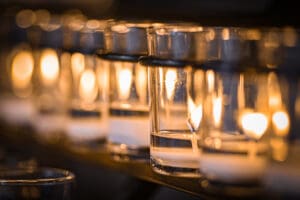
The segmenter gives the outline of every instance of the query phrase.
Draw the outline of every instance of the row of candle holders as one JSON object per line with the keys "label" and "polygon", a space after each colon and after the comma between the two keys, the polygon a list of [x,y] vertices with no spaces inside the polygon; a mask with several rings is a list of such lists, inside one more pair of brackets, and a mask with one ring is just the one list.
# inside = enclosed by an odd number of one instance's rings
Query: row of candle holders
{"label": "row of candle holders", "polygon": [[291,27],[279,28],[202,27],[197,24],[185,23],[161,23],[87,19],[81,13],[68,13],[62,16],[52,15],[46,10],[22,10],[16,16],[16,26],[13,30],[19,34],[18,38],[25,38],[22,42],[2,50],[1,70],[7,74],[3,78],[1,102],[0,106],[2,118],[12,124],[31,124],[39,134],[40,139],[52,140],[65,138],[75,144],[105,144],[115,159],[119,161],[145,161],[150,158],[151,166],[155,172],[166,175],[184,177],[197,177],[201,175],[211,183],[221,183],[232,185],[258,186],[273,162],[283,162],[287,160],[289,155],[289,146],[299,138],[297,134],[300,117],[299,57],[300,47],[298,30]]}

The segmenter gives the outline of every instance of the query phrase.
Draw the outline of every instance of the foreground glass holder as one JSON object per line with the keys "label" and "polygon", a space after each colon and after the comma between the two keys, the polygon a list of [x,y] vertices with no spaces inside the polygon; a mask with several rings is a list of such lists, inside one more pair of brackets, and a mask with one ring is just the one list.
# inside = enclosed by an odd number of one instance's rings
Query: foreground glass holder
{"label": "foreground glass holder", "polygon": [[[149,66],[149,75],[151,106],[150,116],[151,120],[151,137],[150,154],[152,169],[157,173],[171,176],[188,177],[199,177],[198,156],[197,144],[198,136],[191,131],[190,123],[189,112],[187,94],[188,96],[187,79],[187,71],[183,68],[187,62],[180,62],[157,59],[151,59],[144,57],[139,60],[144,66]],[[175,64],[176,68],[174,65],[170,66],[170,62]]]}
{"label": "foreground glass holder", "polygon": [[3,199],[50,199],[55,199],[59,200],[72,199],[72,190],[73,184],[75,177],[72,173],[66,170],[59,169],[53,168],[39,168],[35,169],[17,168],[11,168],[9,169],[1,169],[0,176],[0,198]]}

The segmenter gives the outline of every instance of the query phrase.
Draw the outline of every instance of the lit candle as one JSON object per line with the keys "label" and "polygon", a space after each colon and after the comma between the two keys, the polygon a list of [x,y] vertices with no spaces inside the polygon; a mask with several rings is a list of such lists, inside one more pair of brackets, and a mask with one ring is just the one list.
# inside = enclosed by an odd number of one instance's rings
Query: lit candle
{"label": "lit candle", "polygon": [[[267,148],[265,144],[257,143],[253,141],[247,141],[247,137],[251,139],[259,140],[266,131],[268,127],[268,117],[262,113],[248,111],[242,114],[240,119],[242,128],[246,136],[241,136],[217,133],[215,138],[207,139],[204,143],[214,147],[215,151],[214,153],[205,151],[207,150],[203,146],[203,152],[200,157],[200,166],[202,171],[208,179],[221,182],[234,184],[237,183],[247,183],[258,182],[264,173],[266,166],[266,158],[262,155],[257,154],[264,154]],[[222,152],[224,153],[218,153],[218,151]]]}
{"label": "lit candle", "polygon": [[0,103],[0,109],[1,117],[7,122],[11,124],[25,124],[30,123],[30,121],[35,112],[34,106],[30,97],[32,93],[32,77],[34,66],[34,62],[32,52],[28,50],[22,50],[15,55],[12,60],[10,74],[11,79],[11,83],[14,96],[5,96],[1,98]]}
{"label": "lit candle", "polygon": [[68,121],[66,128],[66,134],[68,138],[72,141],[77,142],[81,142],[97,140],[102,140],[106,137],[107,133],[107,113],[106,109],[107,105],[103,98],[103,92],[106,93],[107,84],[107,72],[106,63],[103,61],[97,65],[97,60],[95,57],[88,55],[84,55],[80,53],[74,53],[72,56],[72,66],[74,97],[72,102],[71,115]]}
{"label": "lit candle", "polygon": [[[143,148],[146,147],[148,148],[150,144],[150,131],[149,112],[149,108],[146,101],[147,89],[147,74],[146,69],[136,64],[135,68],[136,74],[135,80],[132,74],[133,67],[131,63],[115,62],[116,70],[118,96],[119,102],[112,102],[110,105],[109,132],[109,141],[116,144],[124,144],[133,147]],[[137,95],[139,96],[139,100],[136,104],[129,101],[131,95],[133,82],[134,82],[137,90]]]}
{"label": "lit candle", "polygon": [[39,66],[39,82],[40,84],[38,89],[37,104],[39,110],[39,114],[35,116],[33,121],[33,125],[37,132],[37,133],[42,134],[46,137],[51,136],[48,133],[59,132],[63,130],[66,120],[65,114],[62,114],[62,104],[63,98],[62,94],[60,90],[60,84],[67,84],[65,83],[61,83],[63,76],[62,69],[59,62],[59,58],[57,52],[53,49],[48,48],[41,51],[40,61]]}
{"label": "lit candle", "polygon": [[[202,118],[203,112],[202,102],[200,98],[196,104],[194,101],[189,95],[188,97],[187,105],[173,104],[169,105],[170,114],[169,115],[170,119],[167,119],[168,124],[161,124],[161,126],[166,127],[164,126],[171,127],[175,130],[170,129],[169,133],[161,131],[158,135],[162,138],[168,138],[172,139],[174,143],[183,142],[181,143],[190,144],[183,147],[151,147],[151,157],[155,160],[156,164],[163,166],[169,167],[191,169],[198,169],[199,165],[198,164],[199,154],[198,147],[197,143],[198,139],[196,132],[200,126]],[[166,76],[166,83],[165,81],[167,98],[171,101],[174,96],[174,93],[177,76],[176,71],[171,69],[167,71]],[[198,174],[192,172],[190,173],[181,173],[181,176],[185,176],[190,177],[198,176]],[[190,128],[191,133],[186,129]],[[178,131],[180,130],[186,130],[184,131]],[[156,135],[153,132],[152,135]],[[181,115],[177,113],[182,113]]]}

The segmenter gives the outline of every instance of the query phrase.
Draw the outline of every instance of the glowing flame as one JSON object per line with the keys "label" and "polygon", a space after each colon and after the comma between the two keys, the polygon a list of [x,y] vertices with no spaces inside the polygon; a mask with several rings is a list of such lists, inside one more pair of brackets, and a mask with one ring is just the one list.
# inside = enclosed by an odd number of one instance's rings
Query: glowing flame
{"label": "glowing flame", "polygon": [[166,72],[165,83],[166,90],[167,96],[167,97],[170,101],[173,98],[174,94],[175,87],[177,79],[177,74],[175,69],[170,69]]}
{"label": "glowing flame", "polygon": [[138,95],[142,102],[146,102],[147,81],[147,70],[146,68],[141,66],[138,64],[137,63],[136,70],[136,87]]}
{"label": "glowing flame", "polygon": [[224,28],[222,31],[222,36],[223,40],[229,40],[230,38],[230,33],[228,28]]}
{"label": "glowing flame", "polygon": [[283,136],[287,135],[289,130],[290,122],[288,114],[284,111],[276,111],[272,116],[272,122],[274,127],[274,131],[276,135]]}
{"label": "glowing flame", "polygon": [[71,66],[74,79],[76,80],[78,77],[83,71],[85,67],[84,55],[80,53],[74,53],[71,57]]}
{"label": "glowing flame", "polygon": [[245,132],[245,134],[249,136],[250,138],[259,139],[260,139],[267,129],[268,127],[268,118],[264,114],[256,112],[244,113],[241,118],[241,123],[242,127]]}
{"label": "glowing flame", "polygon": [[214,72],[212,70],[208,70],[206,73],[207,82],[208,88],[208,92],[212,92],[214,90],[215,76]]}
{"label": "glowing flame", "polygon": [[189,125],[192,127],[193,131],[197,130],[199,127],[202,119],[203,113],[202,109],[202,104],[196,106],[191,98],[188,98],[188,104],[189,118]]}
{"label": "glowing flame", "polygon": [[40,63],[41,71],[41,78],[44,85],[49,86],[50,86],[56,83],[57,80],[59,75],[59,62],[57,54],[54,50],[50,49],[47,49],[42,52],[42,54]]}
{"label": "glowing flame", "polygon": [[213,114],[214,122],[215,126],[219,126],[221,122],[222,112],[222,98],[220,97],[218,97],[214,99],[213,102]]}
{"label": "glowing flame", "polygon": [[83,72],[80,79],[79,88],[79,96],[86,102],[93,102],[96,98],[98,93],[97,86],[96,76],[93,70],[88,69]]}
{"label": "glowing flame", "polygon": [[270,73],[268,77],[268,81],[269,99],[269,104],[270,108],[275,109],[276,109],[282,106],[282,104],[281,93],[278,79],[275,73]]}
{"label": "glowing flame", "polygon": [[12,72],[11,70],[12,82],[13,88],[18,89],[26,89],[29,85],[30,87],[32,74],[33,73],[34,63],[33,57],[31,52],[27,51],[21,51],[13,58],[12,65]]}
{"label": "glowing flame", "polygon": [[[117,69],[118,88],[119,98],[123,100],[125,100],[129,98],[131,89],[132,81],[132,69],[128,67],[120,67],[120,65]],[[122,65],[122,63],[115,63],[118,64]]]}

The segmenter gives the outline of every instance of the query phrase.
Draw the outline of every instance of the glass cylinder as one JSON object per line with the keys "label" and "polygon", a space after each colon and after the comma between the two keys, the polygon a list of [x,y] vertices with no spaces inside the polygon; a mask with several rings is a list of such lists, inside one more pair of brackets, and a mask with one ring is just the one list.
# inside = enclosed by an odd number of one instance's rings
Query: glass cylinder
{"label": "glass cylinder", "polygon": [[148,96],[147,69],[138,63],[138,58],[142,55],[147,55],[147,39],[146,28],[150,25],[143,23],[114,22],[106,33],[106,48],[107,54],[101,56],[102,58],[108,60],[110,64],[109,74],[109,127],[108,144],[109,150],[116,160],[143,160],[149,158],[149,146],[150,142],[149,129],[149,113]]}
{"label": "glass cylinder", "polygon": [[107,134],[108,114],[107,110],[108,96],[108,62],[99,58],[95,54],[95,52],[104,48],[104,30],[106,25],[106,21],[92,20],[88,20],[85,25],[80,31],[79,36],[79,42],[76,47],[76,42],[73,43],[71,57],[70,55],[71,64],[72,80],[71,103],[69,107],[69,117],[65,132],[69,140],[77,143],[96,142],[103,142]]}
{"label": "glass cylinder", "polygon": [[1,169],[0,176],[0,198],[3,199],[55,199],[60,200],[71,199],[74,197],[73,190],[73,185],[75,180],[75,176],[71,172],[64,170],[60,169],[48,168],[29,169],[21,168],[12,168],[10,169]]}
{"label": "glass cylinder", "polygon": [[2,41],[0,57],[1,72],[0,91],[1,89],[0,112],[0,117],[8,124],[18,126],[29,126],[35,111],[32,99],[33,86],[32,81],[33,74],[35,63],[33,50],[29,44],[27,30],[33,24],[34,11],[25,9],[20,11],[11,17],[6,16],[3,20],[3,30],[6,30],[1,34],[6,34],[8,35],[3,35],[5,39]]}
{"label": "glass cylinder", "polygon": [[[193,125],[198,126],[199,117],[188,114],[190,109],[202,110],[202,107],[195,107],[194,103],[189,100],[189,92],[187,86],[189,80],[188,71],[183,67],[192,62],[201,62],[213,57],[208,52],[209,47],[205,32],[202,27],[187,24],[185,25],[168,25],[156,26],[149,30],[149,38],[151,53],[153,57],[142,59],[141,62],[145,65],[149,66],[150,100],[151,110],[150,114],[151,118],[151,144],[150,148],[151,164],[155,172],[167,175],[189,177],[199,177],[199,171],[198,162],[197,137]],[[202,85],[202,80],[198,79],[199,87]]]}
{"label": "glass cylinder", "polygon": [[[248,192],[254,190],[258,194],[264,176],[269,166],[269,156],[272,152],[272,144],[275,140],[285,141],[280,135],[286,135],[289,130],[290,126],[288,83],[285,78],[280,77],[274,69],[283,61],[272,55],[280,49],[280,45],[276,45],[278,41],[268,39],[270,32],[266,31],[261,32],[254,29],[244,29],[240,31],[240,45],[242,52],[238,61],[234,63],[222,62],[212,70],[205,70],[205,90],[199,91],[205,97],[202,115],[202,124],[198,131],[199,136],[200,158],[200,172],[204,175],[204,180],[201,185],[213,191],[220,191],[226,193],[226,188],[231,187],[244,187]],[[195,71],[203,71],[203,69],[194,68]],[[197,79],[196,73],[191,74]],[[193,88],[193,84],[189,87]]]}
{"label": "glass cylinder", "polygon": [[55,138],[61,135],[64,129],[66,122],[67,104],[69,100],[70,92],[69,80],[71,75],[69,65],[64,64],[65,58],[62,54],[62,30],[60,16],[52,15],[47,22],[40,23],[40,36],[38,46],[36,49],[36,65],[34,75],[34,83],[35,87],[34,92],[35,100],[35,104],[37,108],[37,113],[33,120],[33,126],[42,139],[49,138]]}

